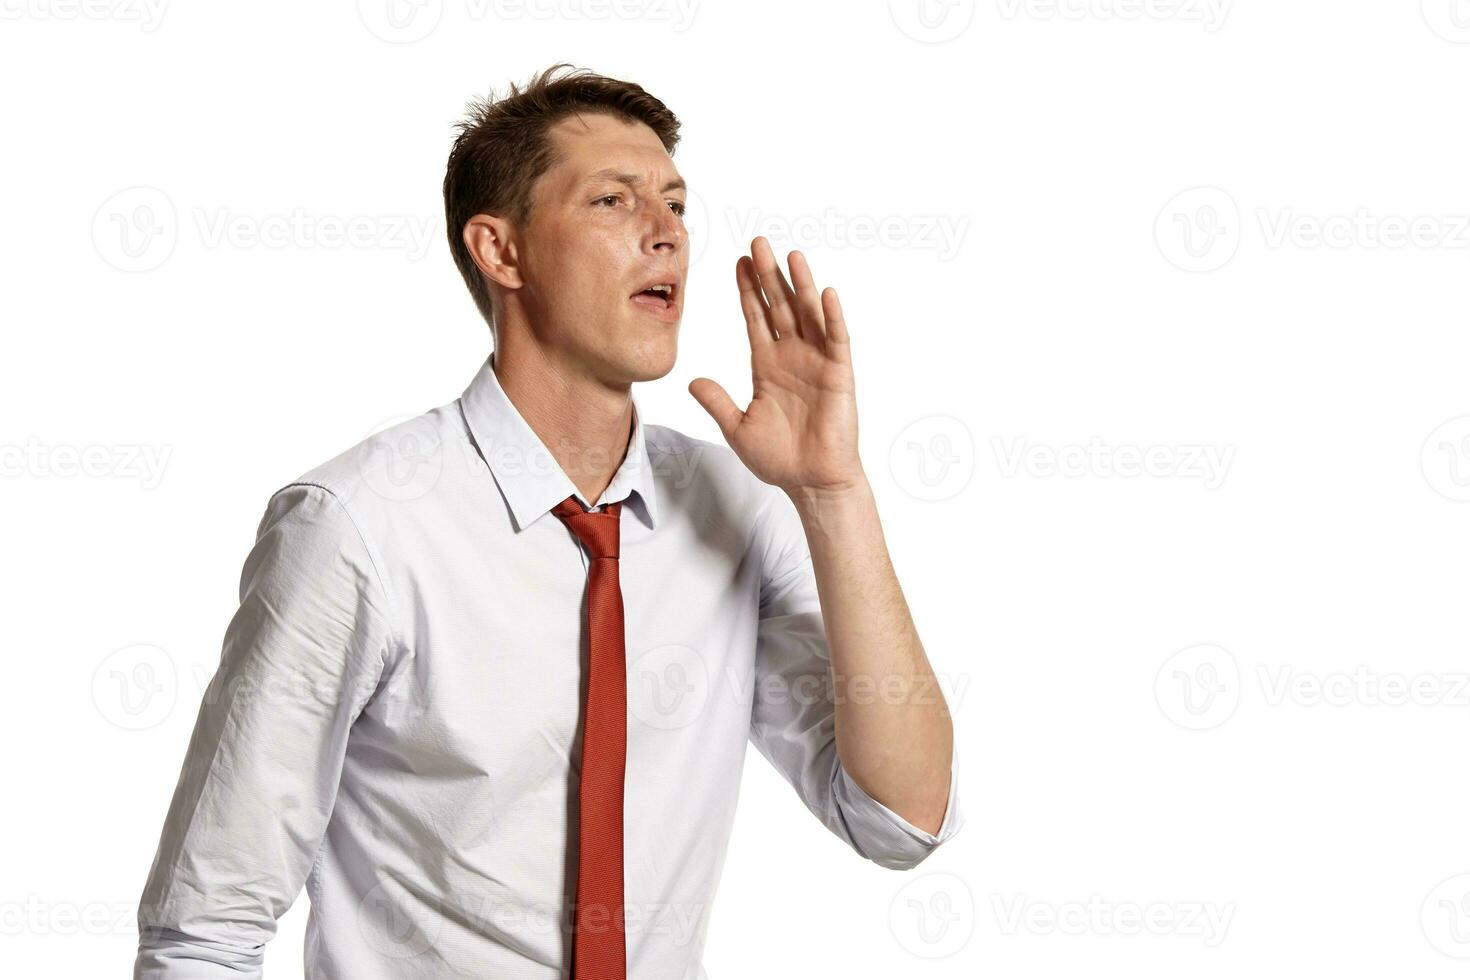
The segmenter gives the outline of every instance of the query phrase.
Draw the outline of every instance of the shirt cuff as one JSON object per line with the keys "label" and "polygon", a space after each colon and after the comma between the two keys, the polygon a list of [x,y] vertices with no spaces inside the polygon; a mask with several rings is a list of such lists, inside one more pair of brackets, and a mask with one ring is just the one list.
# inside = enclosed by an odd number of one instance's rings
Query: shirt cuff
{"label": "shirt cuff", "polygon": [[864,856],[885,868],[907,870],[920,863],[941,844],[955,835],[964,823],[957,792],[958,752],[952,755],[947,808],[937,834],[919,828],[867,793],[846,771],[838,758],[833,789],[836,803],[855,848]]}

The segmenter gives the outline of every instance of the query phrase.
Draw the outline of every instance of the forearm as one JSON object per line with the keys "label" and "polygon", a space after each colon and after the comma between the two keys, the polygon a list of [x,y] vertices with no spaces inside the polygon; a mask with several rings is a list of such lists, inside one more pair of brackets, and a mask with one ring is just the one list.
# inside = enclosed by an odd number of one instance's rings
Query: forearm
{"label": "forearm", "polygon": [[847,491],[790,493],[807,537],[830,653],[834,687],[836,747],[844,769],[870,795],[921,829],[937,834],[948,804],[953,728],[946,703],[928,661],[890,560],[871,487],[864,479]]}

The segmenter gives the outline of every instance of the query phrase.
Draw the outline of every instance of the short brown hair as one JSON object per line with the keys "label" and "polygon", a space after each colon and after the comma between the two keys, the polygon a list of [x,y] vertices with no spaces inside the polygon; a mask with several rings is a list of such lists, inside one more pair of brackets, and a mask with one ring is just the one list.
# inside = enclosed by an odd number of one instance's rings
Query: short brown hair
{"label": "short brown hair", "polygon": [[568,116],[585,112],[601,113],[649,125],[671,155],[679,139],[679,119],[659,100],[634,83],[605,77],[580,68],[556,78],[557,70],[574,66],[559,62],[531,79],[523,89],[511,82],[509,95],[497,101],[492,96],[471,101],[450,153],[443,186],[448,240],[452,255],[483,317],[494,327],[489,286],[472,259],[463,239],[464,226],[476,213],[505,216],[521,226],[530,220],[534,183],[557,162],[556,149],[547,132],[553,124]]}

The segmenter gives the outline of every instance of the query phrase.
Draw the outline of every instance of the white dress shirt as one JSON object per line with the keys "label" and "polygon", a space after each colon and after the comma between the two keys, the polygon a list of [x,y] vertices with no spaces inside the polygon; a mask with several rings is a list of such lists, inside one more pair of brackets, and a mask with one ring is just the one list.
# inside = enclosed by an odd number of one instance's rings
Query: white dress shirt
{"label": "white dress shirt", "polygon": [[[487,358],[459,399],[386,429],[287,484],[271,496],[241,576],[239,608],[228,625],[218,669],[206,691],[140,904],[136,978],[261,977],[264,946],[304,885],[310,900],[304,974],[313,980],[404,980],[450,977],[544,980],[568,976],[576,869],[580,718],[584,693],[586,552],[551,507],[579,491],[505,394]],[[695,980],[733,819],[747,739],[778,769],[810,811],[853,850],[887,868],[911,869],[962,826],[952,765],[947,812],[937,836],[913,825],[868,795],[845,772],[836,753],[829,657],[811,560],[795,507],[782,491],[757,479],[728,448],[643,421],[635,398],[633,434],[625,458],[595,506],[623,500],[619,570],[625,610],[628,711],[624,836],[628,976],[634,980]]]}

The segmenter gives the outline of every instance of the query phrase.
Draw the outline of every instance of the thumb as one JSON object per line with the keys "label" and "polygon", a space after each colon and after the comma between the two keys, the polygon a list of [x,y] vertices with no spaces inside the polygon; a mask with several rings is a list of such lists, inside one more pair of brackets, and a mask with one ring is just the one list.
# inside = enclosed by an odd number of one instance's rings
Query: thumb
{"label": "thumb", "polygon": [[732,442],[733,433],[743,419],[744,413],[737,406],[723,387],[711,379],[700,377],[693,380],[688,387],[689,392],[715,420],[727,442]]}

